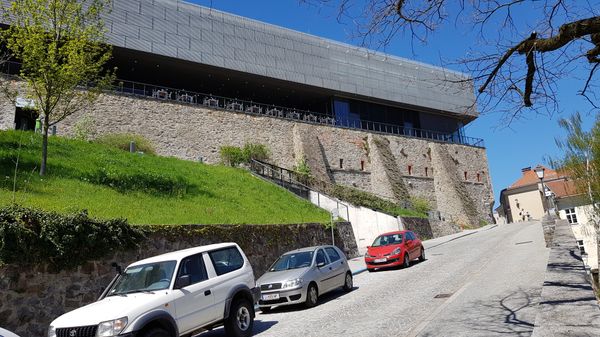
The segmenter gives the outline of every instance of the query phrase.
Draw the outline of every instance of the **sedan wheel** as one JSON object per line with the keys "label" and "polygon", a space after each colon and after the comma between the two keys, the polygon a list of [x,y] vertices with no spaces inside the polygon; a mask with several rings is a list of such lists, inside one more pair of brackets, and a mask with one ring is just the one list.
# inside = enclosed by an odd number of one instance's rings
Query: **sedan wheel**
{"label": "sedan wheel", "polygon": [[347,274],[346,272],[345,282],[343,287],[344,291],[348,292],[352,290],[353,288],[353,280],[352,276],[350,272],[348,272]]}
{"label": "sedan wheel", "polygon": [[318,291],[316,285],[312,284],[310,284],[307,290],[307,296],[306,300],[305,305],[308,308],[313,307],[317,304],[318,298]]}

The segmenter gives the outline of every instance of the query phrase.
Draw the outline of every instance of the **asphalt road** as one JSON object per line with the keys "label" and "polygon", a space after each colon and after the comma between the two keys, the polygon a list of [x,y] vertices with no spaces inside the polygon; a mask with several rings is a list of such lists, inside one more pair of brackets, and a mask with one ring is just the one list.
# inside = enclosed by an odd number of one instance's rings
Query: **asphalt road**
{"label": "asphalt road", "polygon": [[[545,248],[541,225],[537,223],[520,223],[492,227],[460,237],[435,239],[425,243],[427,260],[420,263],[414,262],[410,268],[358,274],[354,278],[355,289],[349,293],[338,291],[323,296],[318,306],[311,309],[300,307],[283,307],[268,314],[259,313],[256,318],[254,331],[256,336],[411,336],[530,336],[532,332],[549,251]],[[200,335],[204,337],[225,336],[222,328]]]}

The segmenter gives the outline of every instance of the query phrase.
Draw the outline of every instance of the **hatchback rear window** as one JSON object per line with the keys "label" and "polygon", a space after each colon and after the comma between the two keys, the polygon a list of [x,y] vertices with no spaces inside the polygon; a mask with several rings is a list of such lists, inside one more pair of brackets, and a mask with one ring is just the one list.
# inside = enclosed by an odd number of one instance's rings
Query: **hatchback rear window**
{"label": "hatchback rear window", "polygon": [[217,275],[222,275],[233,271],[242,268],[244,261],[242,256],[236,247],[230,247],[222,249],[213,251],[208,253],[210,257]]}

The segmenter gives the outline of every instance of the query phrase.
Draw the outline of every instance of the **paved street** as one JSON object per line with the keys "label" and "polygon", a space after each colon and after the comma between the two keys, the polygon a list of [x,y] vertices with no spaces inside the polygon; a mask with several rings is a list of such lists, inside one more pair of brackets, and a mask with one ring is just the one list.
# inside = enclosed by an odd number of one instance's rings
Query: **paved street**
{"label": "paved street", "polygon": [[[540,223],[520,223],[488,227],[482,230],[431,240],[425,243],[427,258],[425,262],[413,264],[410,268],[369,273],[365,272],[355,276],[355,290],[347,294],[341,291],[324,296],[317,307],[310,309],[299,307],[285,307],[268,314],[258,314],[255,324],[256,336],[487,336],[529,336],[532,332],[548,257]],[[202,335],[206,337],[224,336],[222,328]]]}

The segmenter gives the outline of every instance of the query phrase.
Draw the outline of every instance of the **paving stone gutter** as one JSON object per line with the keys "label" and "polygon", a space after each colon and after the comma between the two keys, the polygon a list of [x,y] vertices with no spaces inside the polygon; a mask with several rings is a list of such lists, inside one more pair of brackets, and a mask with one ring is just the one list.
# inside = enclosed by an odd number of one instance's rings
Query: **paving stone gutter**
{"label": "paving stone gutter", "polygon": [[540,300],[540,310],[536,317],[533,337],[554,337],[571,336],[575,337],[600,336],[600,308],[592,287],[588,279],[575,238],[569,225],[566,220],[557,220],[555,225],[549,258]]}

